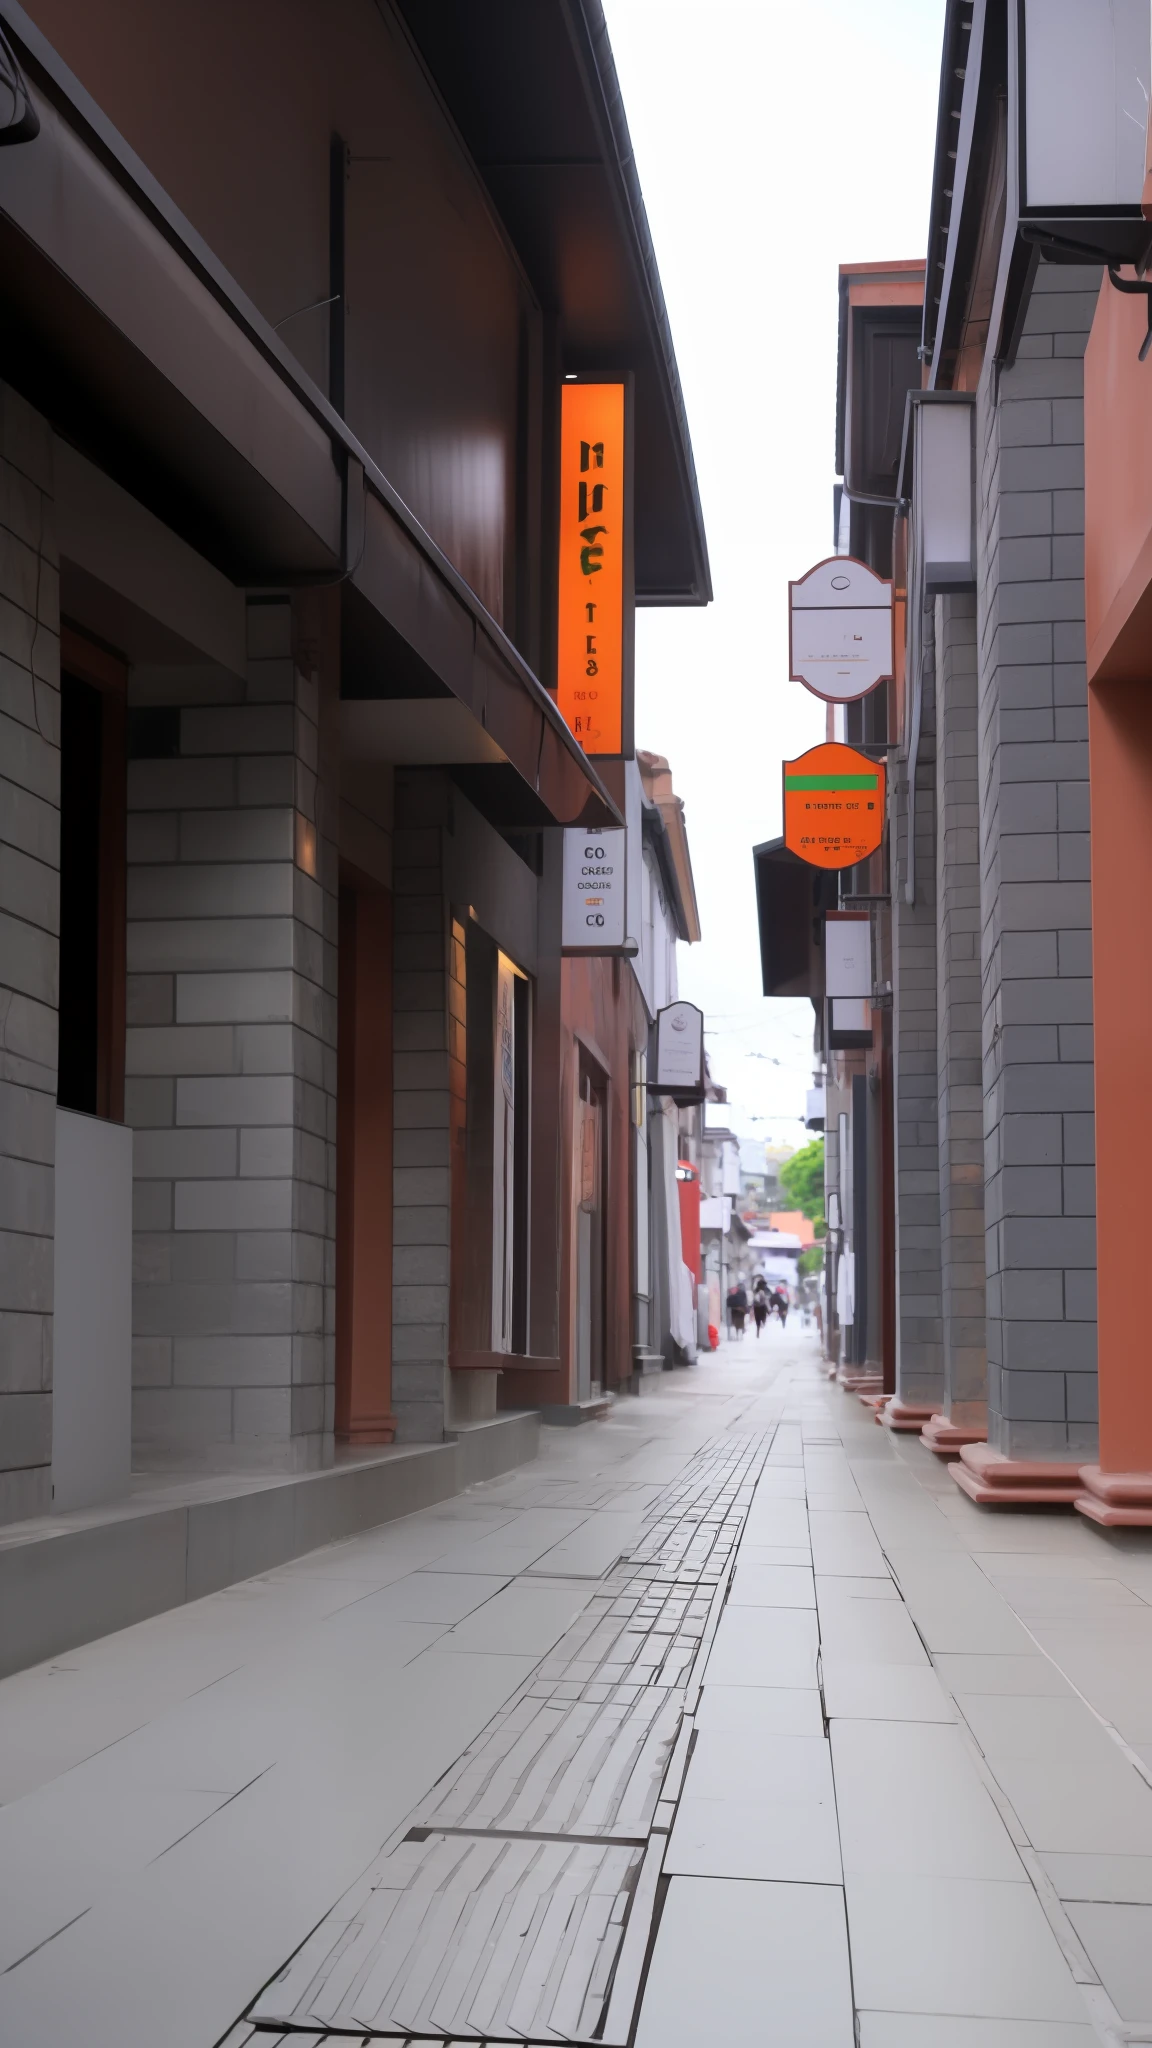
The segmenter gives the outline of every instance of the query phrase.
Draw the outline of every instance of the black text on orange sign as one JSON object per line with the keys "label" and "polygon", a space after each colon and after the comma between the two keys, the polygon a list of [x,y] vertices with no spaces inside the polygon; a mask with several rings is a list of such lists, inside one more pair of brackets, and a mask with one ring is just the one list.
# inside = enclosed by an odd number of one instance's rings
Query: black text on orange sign
{"label": "black text on orange sign", "polygon": [[562,386],[557,679],[559,708],[575,737],[588,754],[620,754],[623,743],[623,662],[625,418],[623,384],[570,383]]}

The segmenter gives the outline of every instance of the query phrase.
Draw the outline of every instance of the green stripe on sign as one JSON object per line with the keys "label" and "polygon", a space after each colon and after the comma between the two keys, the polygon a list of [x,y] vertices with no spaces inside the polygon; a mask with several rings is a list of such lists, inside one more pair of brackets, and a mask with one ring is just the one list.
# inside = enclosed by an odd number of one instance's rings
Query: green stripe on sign
{"label": "green stripe on sign", "polygon": [[878,777],[874,774],[831,774],[827,775],[786,775],[785,788],[790,791],[817,790],[821,791],[874,790],[878,787]]}

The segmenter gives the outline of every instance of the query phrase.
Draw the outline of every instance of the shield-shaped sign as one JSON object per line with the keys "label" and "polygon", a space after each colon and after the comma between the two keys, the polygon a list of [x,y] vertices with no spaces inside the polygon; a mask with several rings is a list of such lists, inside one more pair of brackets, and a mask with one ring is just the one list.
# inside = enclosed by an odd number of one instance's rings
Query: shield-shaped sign
{"label": "shield-shaped sign", "polygon": [[839,742],[828,742],[811,749],[796,760],[783,762],[783,808],[785,845],[801,859],[815,866],[834,870],[854,865],[876,851],[882,843],[885,819],[886,766]]}
{"label": "shield-shaped sign", "polygon": [[800,681],[822,700],[838,703],[853,702],[894,675],[892,582],[876,575],[867,565],[850,557],[832,557],[814,566],[802,579],[789,583],[790,679]]}

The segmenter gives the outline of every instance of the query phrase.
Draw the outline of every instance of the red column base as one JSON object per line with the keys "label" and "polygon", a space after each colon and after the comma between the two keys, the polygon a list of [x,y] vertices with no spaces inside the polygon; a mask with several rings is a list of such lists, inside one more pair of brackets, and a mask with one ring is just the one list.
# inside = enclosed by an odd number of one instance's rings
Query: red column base
{"label": "red column base", "polygon": [[1077,1494],[1074,1504],[1080,1513],[1105,1527],[1152,1527],[1152,1472],[1103,1473],[1099,1466],[1089,1465],[1080,1468],[1079,1477],[1084,1490]]}
{"label": "red column base", "polygon": [[899,1397],[894,1397],[876,1419],[884,1427],[895,1432],[920,1433],[937,1411],[925,1404],[904,1403]]}
{"label": "red column base", "polygon": [[395,1439],[396,1422],[394,1415],[387,1414],[377,1417],[365,1417],[344,1429],[335,1431],[337,1442],[356,1446],[391,1445]]}
{"label": "red column base", "polygon": [[856,1393],[877,1393],[883,1390],[883,1377],[881,1371],[855,1366],[841,1367],[838,1376],[839,1383],[846,1391]]}
{"label": "red column base", "polygon": [[962,1446],[957,1460],[949,1465],[953,1480],[978,1504],[998,1506],[1029,1505],[1073,1505],[1083,1488],[1079,1469],[1069,1464],[1052,1461],[1010,1459],[982,1442]]}
{"label": "red column base", "polygon": [[967,1430],[950,1422],[943,1413],[937,1413],[925,1426],[921,1435],[921,1442],[938,1456],[948,1459],[957,1457],[965,1445],[986,1443],[986,1431]]}

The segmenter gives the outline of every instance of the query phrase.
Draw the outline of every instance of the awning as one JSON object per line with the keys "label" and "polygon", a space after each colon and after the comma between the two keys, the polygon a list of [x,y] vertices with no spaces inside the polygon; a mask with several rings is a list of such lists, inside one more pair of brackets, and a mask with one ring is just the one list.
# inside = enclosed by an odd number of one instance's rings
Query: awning
{"label": "awning", "polygon": [[342,588],[344,730],[361,758],[452,767],[454,778],[483,814],[504,827],[534,828],[556,823],[594,826],[624,822],[613,798],[578,746],[554,703],[500,629],[481,608],[467,603],[467,586],[453,587],[370,489],[365,493],[363,543],[359,562]]}
{"label": "awning", "polygon": [[810,997],[818,1003],[823,997],[823,951],[821,925],[825,912],[837,906],[838,871],[818,869],[802,861],[778,838],[753,848],[755,870],[763,989],[764,996]]}

